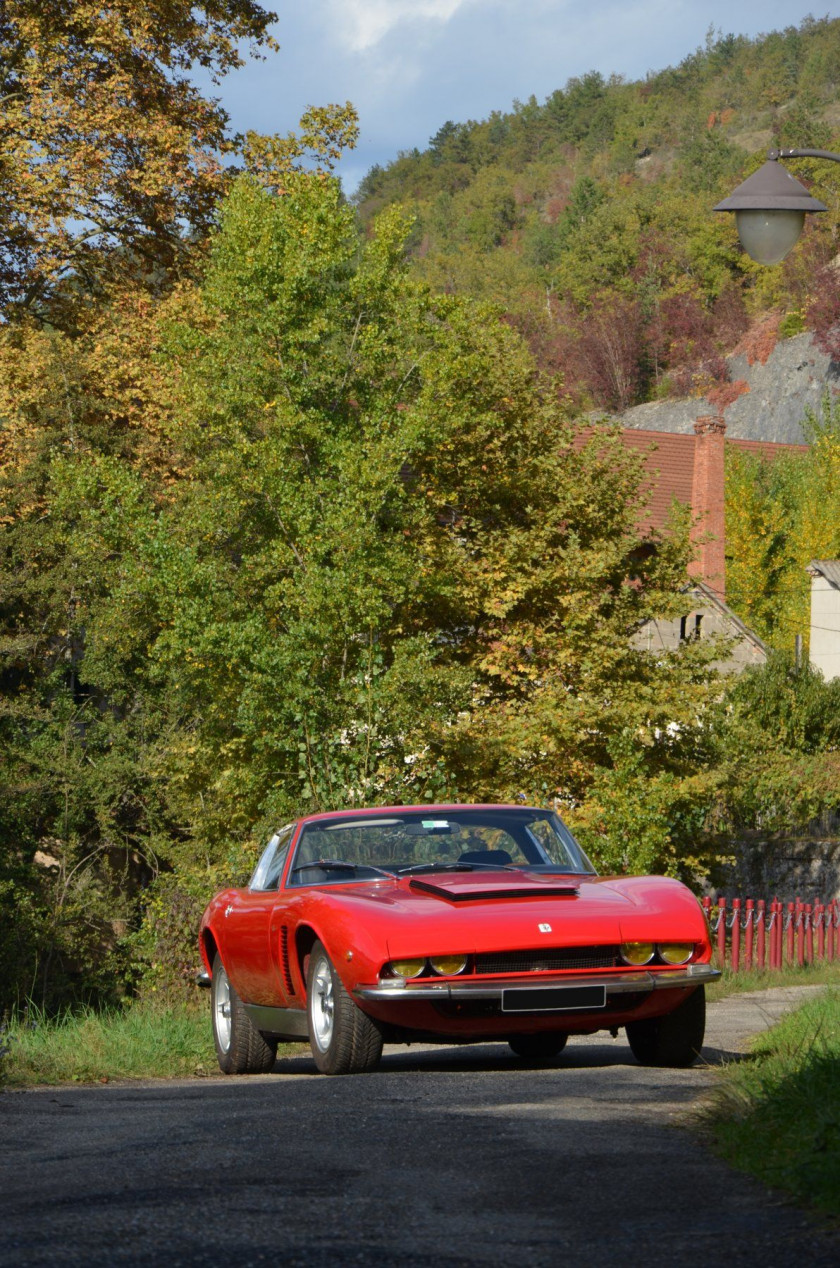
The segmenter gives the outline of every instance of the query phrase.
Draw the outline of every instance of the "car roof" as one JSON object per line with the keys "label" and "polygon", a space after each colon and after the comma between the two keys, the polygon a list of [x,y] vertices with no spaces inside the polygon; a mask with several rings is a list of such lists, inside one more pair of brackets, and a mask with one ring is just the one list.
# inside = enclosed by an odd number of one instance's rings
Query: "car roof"
{"label": "car roof", "polygon": [[368,817],[415,813],[435,814],[441,812],[450,813],[460,811],[521,811],[547,809],[520,804],[502,803],[440,803],[432,804],[427,803],[418,805],[406,805],[363,807],[341,810],[320,812],[310,815],[301,816],[298,821],[302,824],[338,818],[356,818],[360,816]]}

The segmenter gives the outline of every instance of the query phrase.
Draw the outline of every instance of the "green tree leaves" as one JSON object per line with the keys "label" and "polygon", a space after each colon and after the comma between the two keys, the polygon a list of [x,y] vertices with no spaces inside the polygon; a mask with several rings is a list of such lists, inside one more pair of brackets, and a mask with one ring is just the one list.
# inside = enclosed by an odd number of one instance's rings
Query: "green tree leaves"
{"label": "green tree leaves", "polygon": [[684,535],[643,558],[634,524],[642,467],[607,432],[580,446],[555,385],[541,382],[522,343],[492,309],[431,293],[409,280],[402,250],[409,224],[393,210],[361,241],[333,183],[299,173],[278,198],[243,177],[226,203],[203,286],[169,305],[164,346],[175,397],[169,434],[189,475],[146,541],[159,630],[150,647],[150,672],[180,716],[171,768],[192,771],[194,799],[183,784],[192,856],[218,857],[230,844],[231,827],[347,803],[427,800],[442,796],[584,800],[598,768],[611,765],[611,736],[627,733],[644,749],[643,766],[679,771],[706,692],[693,648],[659,663],[631,645],[632,632],[650,615],[677,608],[687,549]]}
{"label": "green tree leaves", "polygon": [[792,453],[768,463],[747,454],[733,453],[727,458],[726,503],[728,549],[733,557],[728,562],[728,589],[737,611],[775,648],[791,650],[797,633],[802,635],[807,649],[810,614],[810,581],[805,570],[810,560],[835,558],[840,552],[840,408],[826,397],[819,419],[811,413],[805,421],[813,442],[806,453]]}

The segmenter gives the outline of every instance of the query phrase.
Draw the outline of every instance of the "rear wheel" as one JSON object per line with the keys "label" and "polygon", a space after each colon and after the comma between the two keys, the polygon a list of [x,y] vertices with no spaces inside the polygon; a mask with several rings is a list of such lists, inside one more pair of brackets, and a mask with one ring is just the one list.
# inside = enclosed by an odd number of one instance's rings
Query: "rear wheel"
{"label": "rear wheel", "polygon": [[211,990],[211,1007],[214,1042],[220,1068],[225,1074],[265,1073],[273,1068],[276,1058],[276,1041],[267,1040],[253,1024],[229,979],[220,957],[216,954],[213,964]]}
{"label": "rear wheel", "polygon": [[344,987],[322,944],[316,941],[310,954],[307,977],[307,1007],[310,1045],[316,1065],[322,1073],[333,1075],[365,1072],[374,1068],[380,1060],[383,1043],[382,1035],[376,1023],[358,1008]]}
{"label": "rear wheel", "polygon": [[702,1046],[705,1030],[705,991],[703,986],[699,986],[672,1012],[663,1016],[630,1023],[626,1026],[627,1037],[634,1056],[643,1065],[666,1067],[688,1067],[699,1057]]}
{"label": "rear wheel", "polygon": [[538,1033],[512,1036],[508,1041],[510,1047],[517,1056],[530,1060],[549,1060],[560,1054],[566,1046],[568,1036],[564,1034],[548,1033]]}

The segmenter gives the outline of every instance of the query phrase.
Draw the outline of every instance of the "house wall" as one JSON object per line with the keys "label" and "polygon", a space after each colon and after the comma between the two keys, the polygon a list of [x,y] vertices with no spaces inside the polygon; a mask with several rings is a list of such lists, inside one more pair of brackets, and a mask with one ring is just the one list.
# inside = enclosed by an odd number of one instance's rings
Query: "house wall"
{"label": "house wall", "polygon": [[738,673],[748,666],[765,664],[766,654],[751,641],[744,637],[731,620],[715,608],[699,604],[687,612],[685,617],[672,620],[658,619],[646,622],[637,632],[632,641],[633,646],[652,652],[676,650],[683,638],[695,636],[695,631],[699,632],[699,637],[704,639],[717,635],[736,639],[727,657],[715,662],[715,667],[724,674]]}
{"label": "house wall", "polygon": [[840,590],[821,574],[812,575],[811,601],[810,662],[823,673],[826,680],[840,677]]}

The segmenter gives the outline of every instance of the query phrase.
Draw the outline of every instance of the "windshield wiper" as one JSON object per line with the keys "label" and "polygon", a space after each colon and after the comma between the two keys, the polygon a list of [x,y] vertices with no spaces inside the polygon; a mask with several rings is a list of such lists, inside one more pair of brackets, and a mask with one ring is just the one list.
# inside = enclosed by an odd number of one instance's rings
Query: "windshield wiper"
{"label": "windshield wiper", "polygon": [[292,868],[292,874],[296,874],[302,871],[312,869],[354,871],[362,869],[374,872],[382,876],[393,878],[395,873],[367,863],[354,863],[343,860],[331,859],[320,859],[311,862],[300,864]]}
{"label": "windshield wiper", "polygon": [[513,864],[500,864],[479,862],[453,861],[454,862],[426,863],[420,863],[401,867],[396,871],[399,876],[435,871],[447,871],[451,872],[460,871],[487,870],[516,870],[519,865]]}

